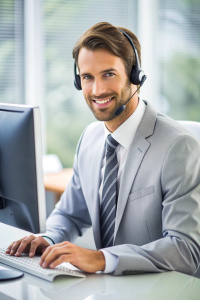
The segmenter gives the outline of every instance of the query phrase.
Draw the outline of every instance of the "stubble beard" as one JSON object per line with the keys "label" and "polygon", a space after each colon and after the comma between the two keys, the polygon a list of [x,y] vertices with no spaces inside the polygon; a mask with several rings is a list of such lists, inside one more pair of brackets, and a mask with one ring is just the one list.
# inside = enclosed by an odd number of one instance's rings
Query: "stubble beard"
{"label": "stubble beard", "polygon": [[114,119],[119,116],[115,116],[115,111],[121,106],[126,103],[126,102],[131,96],[132,92],[131,88],[130,81],[128,81],[123,89],[122,89],[120,98],[119,100],[119,95],[116,93],[111,94],[113,95],[105,95],[105,94],[100,97],[104,98],[108,98],[112,96],[114,96],[115,97],[113,101],[115,101],[115,107],[111,109],[112,108],[107,107],[103,108],[94,109],[92,103],[93,96],[89,96],[87,101],[88,105],[95,117],[98,121],[104,121],[104,122],[113,120]]}

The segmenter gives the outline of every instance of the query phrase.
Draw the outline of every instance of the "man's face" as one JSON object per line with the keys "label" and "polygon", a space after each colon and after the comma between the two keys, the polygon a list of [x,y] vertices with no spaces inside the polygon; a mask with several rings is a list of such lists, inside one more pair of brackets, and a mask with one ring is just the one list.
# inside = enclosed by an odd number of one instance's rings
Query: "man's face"
{"label": "man's face", "polygon": [[97,119],[109,123],[117,118],[119,124],[120,119],[126,119],[133,111],[131,104],[129,103],[123,113],[117,117],[114,114],[117,109],[127,101],[133,92],[133,86],[130,82],[126,73],[125,67],[122,59],[114,55],[104,48],[93,51],[85,48],[81,48],[78,59],[79,73],[80,73],[82,90],[87,103],[89,107]]}

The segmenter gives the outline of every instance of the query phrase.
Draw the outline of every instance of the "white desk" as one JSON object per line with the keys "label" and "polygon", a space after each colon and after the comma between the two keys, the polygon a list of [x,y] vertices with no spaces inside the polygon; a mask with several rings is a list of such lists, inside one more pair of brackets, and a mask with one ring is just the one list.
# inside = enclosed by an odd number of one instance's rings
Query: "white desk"
{"label": "white desk", "polygon": [[[60,300],[64,299],[75,300],[83,299],[88,300],[110,299],[128,300],[132,299],[139,300],[155,300],[159,299],[166,300],[200,300],[200,280],[191,276],[175,272],[166,272],[159,274],[149,274],[139,275],[117,276],[98,274],[87,275],[87,277],[82,279],[74,278],[57,278],[52,284],[46,281],[30,275],[26,274],[20,279],[0,283],[0,299],[3,300],[13,299],[20,300],[34,300],[53,299]],[[0,246],[5,247],[13,241],[24,236],[25,232],[9,226],[0,223]]]}

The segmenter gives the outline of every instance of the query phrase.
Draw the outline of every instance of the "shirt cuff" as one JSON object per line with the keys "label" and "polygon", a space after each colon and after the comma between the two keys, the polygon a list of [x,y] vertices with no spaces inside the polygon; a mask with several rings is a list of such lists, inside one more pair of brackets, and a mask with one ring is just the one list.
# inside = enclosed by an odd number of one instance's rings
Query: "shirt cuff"
{"label": "shirt cuff", "polygon": [[103,273],[111,273],[115,271],[116,270],[119,259],[118,256],[115,255],[110,253],[110,252],[101,249],[100,251],[102,251],[104,255],[105,259],[105,271],[104,269]]}

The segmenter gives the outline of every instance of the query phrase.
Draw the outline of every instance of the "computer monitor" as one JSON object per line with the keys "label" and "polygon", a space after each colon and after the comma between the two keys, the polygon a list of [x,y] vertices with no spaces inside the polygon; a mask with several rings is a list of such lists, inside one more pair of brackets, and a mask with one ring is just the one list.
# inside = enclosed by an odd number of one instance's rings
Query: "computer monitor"
{"label": "computer monitor", "polygon": [[32,107],[24,105],[16,105],[1,103],[0,106],[0,222],[34,233],[45,232],[46,212],[45,194],[43,181],[42,158],[42,144],[40,116],[40,111],[39,107]]}

